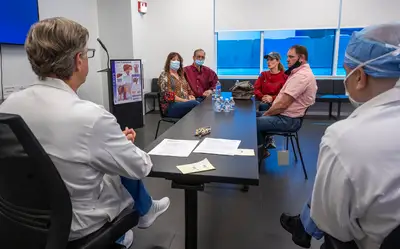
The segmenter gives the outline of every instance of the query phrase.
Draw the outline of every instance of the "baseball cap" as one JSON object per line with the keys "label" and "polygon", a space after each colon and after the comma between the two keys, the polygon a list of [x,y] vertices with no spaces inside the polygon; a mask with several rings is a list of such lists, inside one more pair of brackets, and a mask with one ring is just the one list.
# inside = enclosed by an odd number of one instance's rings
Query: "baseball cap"
{"label": "baseball cap", "polygon": [[268,59],[268,57],[272,58],[273,59],[281,60],[281,57],[279,53],[275,52],[271,52],[263,57],[265,58],[263,59]]}

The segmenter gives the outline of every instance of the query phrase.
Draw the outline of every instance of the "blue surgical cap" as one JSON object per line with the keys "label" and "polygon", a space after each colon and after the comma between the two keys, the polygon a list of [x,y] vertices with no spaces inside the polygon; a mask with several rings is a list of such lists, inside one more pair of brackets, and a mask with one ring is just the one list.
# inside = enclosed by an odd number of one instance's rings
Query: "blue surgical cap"
{"label": "blue surgical cap", "polygon": [[[381,56],[383,57],[373,61],[372,61],[363,66],[365,73],[373,77],[382,78],[395,78],[400,77],[400,57],[399,53],[395,53],[393,52],[400,48],[400,22],[398,23],[384,24],[368,27],[358,32],[354,32],[348,44],[345,55],[344,64],[353,69],[365,62],[372,60]],[[387,56],[383,56],[383,55],[387,54]]]}

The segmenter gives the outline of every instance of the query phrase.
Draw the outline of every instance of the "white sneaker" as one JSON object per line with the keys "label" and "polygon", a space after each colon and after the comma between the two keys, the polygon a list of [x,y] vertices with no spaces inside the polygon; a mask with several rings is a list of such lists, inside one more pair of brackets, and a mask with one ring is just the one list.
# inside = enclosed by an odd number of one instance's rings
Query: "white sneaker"
{"label": "white sneaker", "polygon": [[122,245],[128,249],[132,246],[133,242],[134,235],[132,230],[129,230],[125,235],[123,240],[121,241],[119,241],[116,243]]}
{"label": "white sneaker", "polygon": [[139,220],[138,227],[140,229],[145,229],[151,226],[157,218],[159,216],[165,212],[169,207],[170,203],[170,199],[167,197],[165,197],[160,200],[152,201],[152,205],[150,209],[147,214],[142,217],[141,216]]}

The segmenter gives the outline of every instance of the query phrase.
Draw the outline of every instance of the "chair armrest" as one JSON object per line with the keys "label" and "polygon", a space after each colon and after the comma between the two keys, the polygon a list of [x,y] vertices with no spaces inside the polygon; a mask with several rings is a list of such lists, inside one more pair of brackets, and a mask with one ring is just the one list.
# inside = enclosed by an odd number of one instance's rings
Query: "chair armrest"
{"label": "chair armrest", "polygon": [[139,220],[139,213],[131,208],[128,208],[121,212],[119,216],[115,218],[112,222],[106,223],[102,228],[95,232],[78,240],[72,241],[69,243],[67,249],[108,249],[122,236],[129,230],[136,226]]}
{"label": "chair armrest", "polygon": [[353,241],[347,242],[343,242],[338,240],[331,236],[327,234],[325,234],[324,237],[324,249],[358,249],[358,248],[357,244]]}

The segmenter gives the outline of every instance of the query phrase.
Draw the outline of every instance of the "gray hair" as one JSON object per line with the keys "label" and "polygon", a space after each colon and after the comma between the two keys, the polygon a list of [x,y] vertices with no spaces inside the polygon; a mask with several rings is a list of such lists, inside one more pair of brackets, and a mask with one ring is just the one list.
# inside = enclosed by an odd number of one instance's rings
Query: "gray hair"
{"label": "gray hair", "polygon": [[192,56],[197,56],[195,55],[199,52],[204,52],[204,54],[206,54],[204,50],[202,49],[197,49],[194,51],[194,55]]}
{"label": "gray hair", "polygon": [[84,52],[86,47],[89,36],[89,32],[86,28],[74,21],[61,17],[55,17],[40,21],[32,26],[29,32],[25,43],[25,47],[31,67],[40,80],[44,80],[45,78],[53,75],[62,80],[68,80],[72,75],[76,67],[75,62],[76,54],[80,52]]}

